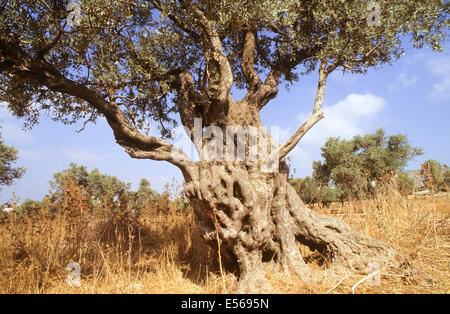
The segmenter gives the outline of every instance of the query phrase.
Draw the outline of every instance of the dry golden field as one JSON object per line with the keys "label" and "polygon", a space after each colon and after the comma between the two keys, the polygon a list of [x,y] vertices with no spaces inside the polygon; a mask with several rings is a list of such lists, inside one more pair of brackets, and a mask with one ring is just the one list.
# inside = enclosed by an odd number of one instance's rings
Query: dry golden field
{"label": "dry golden field", "polygon": [[[203,244],[196,233],[192,209],[182,209],[165,197],[144,209],[137,219],[126,204],[118,208],[117,214],[112,214],[112,204],[105,201],[93,209],[85,190],[71,183],[64,192],[63,197],[56,200],[50,196],[45,199],[42,207],[26,215],[7,214],[2,217],[0,223],[0,293],[194,293],[233,293],[236,282],[235,274],[220,271],[217,254]],[[275,288],[272,293],[353,293],[372,293],[450,293],[450,195],[444,194],[421,198],[401,196],[387,188],[378,199],[341,204],[333,204],[328,208],[314,209],[326,214],[338,217],[361,232],[377,238],[391,245],[401,256],[402,263],[394,267],[387,265],[381,269],[380,285],[368,285],[369,280],[358,283],[366,276],[361,274],[328,272],[320,281],[305,283],[293,275],[281,274],[268,262],[266,276]],[[79,263],[81,270],[81,287],[69,286],[66,282],[69,271],[65,269],[69,262]],[[326,270],[329,264],[316,253],[302,247],[302,252],[313,269]]]}

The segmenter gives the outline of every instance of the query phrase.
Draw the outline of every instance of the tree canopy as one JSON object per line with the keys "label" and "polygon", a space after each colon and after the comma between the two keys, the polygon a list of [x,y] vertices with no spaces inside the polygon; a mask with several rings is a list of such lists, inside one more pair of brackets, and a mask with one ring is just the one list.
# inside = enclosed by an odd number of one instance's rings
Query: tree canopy
{"label": "tree canopy", "polygon": [[339,188],[318,182],[315,178],[308,176],[304,178],[299,178],[291,179],[290,183],[298,193],[302,201],[306,204],[310,204],[317,203],[320,205],[326,205],[333,202],[345,201],[345,193]]}
{"label": "tree canopy", "polygon": [[423,181],[425,187],[431,191],[446,191],[450,190],[450,171],[446,165],[442,166],[437,160],[430,159],[421,164],[420,175]]}
{"label": "tree canopy", "polygon": [[123,191],[128,191],[132,184],[123,182],[114,176],[103,174],[96,168],[89,172],[85,166],[80,166],[75,163],[70,163],[70,167],[60,172],[54,174],[53,176],[55,180],[50,182],[50,186],[57,191],[62,191],[63,187],[66,183],[69,176],[76,184],[85,187],[95,199],[100,201],[105,197],[114,197],[119,195]]}
{"label": "tree canopy", "polygon": [[25,169],[21,167],[14,167],[14,164],[18,158],[18,150],[11,146],[7,146],[4,142],[0,132],[0,185],[12,185],[13,181],[22,177],[25,172]]}
{"label": "tree canopy", "polygon": [[[29,127],[38,122],[39,116],[46,112],[56,120],[66,123],[80,121],[91,122],[104,115],[113,130],[118,143],[125,147],[132,157],[166,160],[177,165],[188,158],[180,153],[176,161],[167,154],[173,147],[161,139],[144,135],[150,123],[155,123],[160,129],[163,138],[170,136],[170,129],[176,122],[174,113],[180,113],[182,124],[191,129],[194,116],[203,117],[206,124],[228,123],[221,113],[231,99],[229,93],[232,87],[248,89],[244,101],[260,109],[276,96],[279,84],[296,80],[302,75],[318,69],[320,75],[318,93],[311,122],[293,136],[281,155],[285,154],[297,143],[302,133],[323,117],[320,110],[327,75],[337,69],[347,72],[364,73],[368,68],[395,61],[404,53],[404,41],[411,40],[415,47],[426,45],[441,51],[441,43],[446,34],[448,7],[446,1],[378,0],[381,23],[375,26],[367,22],[373,12],[369,10],[369,1],[354,0],[340,1],[308,0],[271,1],[263,0],[247,1],[225,0],[221,1],[201,0],[99,0],[79,1],[81,14],[78,25],[68,25],[67,1],[3,0],[0,10],[0,101],[5,101],[15,115],[26,118]],[[206,113],[214,113],[215,121]]]}
{"label": "tree canopy", "polygon": [[[362,136],[358,135],[351,140],[343,140],[339,138],[329,138],[321,149],[322,153],[323,161],[318,161],[313,163],[314,170],[313,175],[315,179],[323,184],[327,184],[332,183],[346,192],[347,196],[356,196],[361,192],[365,193],[371,191],[373,186],[382,180],[384,176],[394,173],[400,173],[409,160],[423,153],[421,149],[411,146],[407,137],[402,134],[387,136],[383,129],[377,129],[375,133]],[[401,179],[407,179],[402,174]]]}

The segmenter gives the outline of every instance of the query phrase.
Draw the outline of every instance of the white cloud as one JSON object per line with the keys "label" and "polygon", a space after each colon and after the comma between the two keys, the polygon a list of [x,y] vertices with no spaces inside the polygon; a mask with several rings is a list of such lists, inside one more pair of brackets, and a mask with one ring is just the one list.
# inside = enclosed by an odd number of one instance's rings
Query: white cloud
{"label": "white cloud", "polygon": [[71,161],[76,162],[100,162],[105,160],[111,158],[111,154],[100,154],[90,151],[83,147],[75,146],[71,147],[61,148],[59,151],[60,154],[65,157]]}
{"label": "white cloud", "polygon": [[[290,154],[293,167],[299,170],[299,175],[303,176],[305,172],[311,171],[311,165],[313,161],[320,159],[320,148],[329,137],[339,137],[349,139],[358,134],[363,134],[367,132],[378,114],[382,111],[386,103],[384,99],[372,94],[350,94],[345,99],[338,102],[334,105],[322,108],[325,114],[325,118],[318,122],[304,137],[299,144]],[[305,115],[299,115],[299,123],[304,122],[308,117]]]}
{"label": "white cloud", "polygon": [[392,91],[396,91],[404,89],[417,83],[417,82],[419,78],[418,76],[410,76],[406,73],[401,73],[394,82],[393,82],[389,85],[388,89]]}
{"label": "white cloud", "polygon": [[[304,137],[302,141],[315,144],[321,146],[329,136],[335,137],[350,138],[357,134],[365,131],[369,123],[373,121],[376,114],[382,111],[385,105],[385,101],[380,97],[370,94],[360,95],[362,94],[349,94],[346,99],[340,101],[332,106],[324,107],[325,118],[312,128]],[[304,115],[300,115],[298,119],[302,122],[308,118]]]}
{"label": "white cloud", "polygon": [[439,57],[430,59],[427,61],[427,65],[432,73],[433,73],[440,76],[446,76],[450,75],[450,57],[446,56],[444,57]]}
{"label": "white cloud", "polygon": [[431,59],[427,61],[427,65],[431,73],[435,75],[439,80],[433,86],[433,91],[429,95],[430,98],[435,99],[446,99],[450,98],[450,56],[440,57]]}

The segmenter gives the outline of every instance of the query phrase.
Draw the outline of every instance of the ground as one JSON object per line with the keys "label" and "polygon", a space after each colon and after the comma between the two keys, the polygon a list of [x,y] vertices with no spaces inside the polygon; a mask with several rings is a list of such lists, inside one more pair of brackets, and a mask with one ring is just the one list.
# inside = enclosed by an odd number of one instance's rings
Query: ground
{"label": "ground", "polygon": [[[50,216],[45,214],[22,218],[3,217],[0,226],[0,293],[213,293],[232,293],[235,289],[237,280],[235,275],[221,268],[217,253],[205,245],[197,234],[192,210],[188,207],[183,209],[176,203],[155,204],[143,211],[137,220],[127,209],[115,215],[104,212],[94,214],[90,213],[80,191],[72,187],[67,213]],[[329,263],[316,252],[311,252],[305,246],[300,249],[312,268],[330,271],[320,281],[304,282],[294,275],[281,275],[270,261],[266,265],[266,277],[277,293],[450,293],[450,194],[428,196],[404,197],[386,190],[380,201],[372,200],[358,201],[344,204],[336,203],[325,208],[311,207],[319,212],[339,218],[358,231],[387,243],[403,256],[403,263],[399,268],[382,268],[379,282],[368,279],[358,284],[365,275],[348,273],[344,275],[332,271]],[[81,269],[81,287],[71,287],[66,282],[68,272],[65,268],[70,261],[79,262]],[[51,207],[50,200],[43,207]]]}

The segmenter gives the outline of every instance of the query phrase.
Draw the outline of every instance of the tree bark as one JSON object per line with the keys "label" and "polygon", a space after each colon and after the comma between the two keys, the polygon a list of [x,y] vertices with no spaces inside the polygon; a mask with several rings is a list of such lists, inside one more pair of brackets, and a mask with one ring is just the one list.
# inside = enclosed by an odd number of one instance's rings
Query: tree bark
{"label": "tree bark", "polygon": [[328,254],[334,265],[344,266],[354,270],[364,272],[369,262],[376,262],[381,265],[393,257],[394,252],[382,243],[356,232],[339,220],[318,214],[310,210],[303,204],[298,195],[288,182],[286,168],[282,162],[280,172],[268,173],[260,172],[254,167],[243,164],[224,162],[198,162],[197,167],[198,175],[192,176],[197,179],[187,183],[185,192],[193,204],[198,227],[203,238],[212,246],[220,245],[223,262],[228,265],[236,263],[239,269],[238,293],[256,293],[267,292],[270,286],[265,278],[264,262],[272,260],[280,266],[280,270],[294,273],[306,282],[311,279],[312,272],[301,255],[296,241],[312,249]]}

